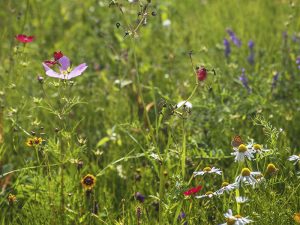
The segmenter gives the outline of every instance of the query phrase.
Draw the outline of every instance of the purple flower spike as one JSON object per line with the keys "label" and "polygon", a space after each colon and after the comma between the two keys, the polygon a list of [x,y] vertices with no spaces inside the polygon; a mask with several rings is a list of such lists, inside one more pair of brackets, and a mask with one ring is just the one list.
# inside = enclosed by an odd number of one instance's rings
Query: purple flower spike
{"label": "purple flower spike", "polygon": [[225,53],[225,57],[229,57],[231,51],[230,47],[230,43],[229,42],[226,38],[224,38],[223,43],[225,48],[225,52],[223,53]]}
{"label": "purple flower spike", "polygon": [[272,90],[276,88],[279,76],[279,74],[280,73],[276,72],[273,77],[272,84],[271,88]]}
{"label": "purple flower spike", "polygon": [[248,43],[249,51],[250,49],[250,54],[247,59],[248,59],[248,62],[252,65],[253,65],[255,61],[254,60],[254,41],[250,40]]}
{"label": "purple flower spike", "polygon": [[145,198],[146,197],[139,192],[136,192],[135,196],[136,200],[137,200],[142,203],[144,202]]}
{"label": "purple flower spike", "polygon": [[60,71],[60,73],[57,72],[51,69],[47,64],[43,63],[42,64],[45,70],[46,74],[47,75],[54,78],[64,79],[69,80],[80,75],[86,70],[88,66],[87,67],[86,63],[83,63],[76,67],[72,70],[70,67],[70,61],[68,57],[64,56],[63,55],[58,61],[60,65],[59,69]]}
{"label": "purple flower spike", "polygon": [[240,77],[239,78],[239,79],[242,83],[244,87],[248,90],[249,93],[253,92],[252,91],[248,84],[248,80],[245,74],[245,70],[243,67],[242,72],[242,73]]}
{"label": "purple flower spike", "polygon": [[238,39],[234,32],[230,29],[228,29],[226,30],[230,37],[232,42],[238,47],[241,47],[241,43],[240,39]]}
{"label": "purple flower spike", "polygon": [[254,41],[250,40],[248,43],[248,46],[250,50],[253,49],[254,45]]}
{"label": "purple flower spike", "polygon": [[300,57],[299,55],[296,59],[296,64],[298,65],[298,69],[300,69]]}

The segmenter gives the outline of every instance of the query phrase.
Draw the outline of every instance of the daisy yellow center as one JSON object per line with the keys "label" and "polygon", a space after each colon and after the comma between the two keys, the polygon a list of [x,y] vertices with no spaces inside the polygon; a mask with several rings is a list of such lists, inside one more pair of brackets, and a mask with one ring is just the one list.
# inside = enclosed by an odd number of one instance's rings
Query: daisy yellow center
{"label": "daisy yellow center", "polygon": [[207,172],[211,171],[211,167],[206,167],[202,170],[206,172]]}
{"label": "daisy yellow center", "polygon": [[231,218],[226,218],[226,221],[227,225],[234,225],[236,221],[235,219]]}
{"label": "daisy yellow center", "polygon": [[266,169],[267,173],[274,173],[278,170],[275,166],[275,165],[271,163],[267,165],[267,171]]}
{"label": "daisy yellow center", "polygon": [[257,149],[257,151],[262,149],[262,146],[258,144],[254,144],[253,147],[256,151]]}
{"label": "daisy yellow center", "polygon": [[300,157],[300,154],[297,156]]}
{"label": "daisy yellow center", "polygon": [[223,182],[221,186],[224,187],[228,186],[230,184],[227,182]]}
{"label": "daisy yellow center", "polygon": [[300,224],[300,213],[295,213],[294,216],[294,221],[299,224]]}
{"label": "daisy yellow center", "polygon": [[247,149],[246,145],[242,144],[240,146],[239,144],[238,151],[243,153],[247,151]]}
{"label": "daisy yellow center", "polygon": [[241,218],[242,218],[242,216],[238,214],[237,215],[233,216],[238,219]]}
{"label": "daisy yellow center", "polygon": [[250,176],[251,172],[251,170],[247,168],[243,168],[241,172],[241,174],[243,177]]}
{"label": "daisy yellow center", "polygon": [[213,194],[213,192],[211,191],[209,191],[204,194],[207,195],[207,196]]}

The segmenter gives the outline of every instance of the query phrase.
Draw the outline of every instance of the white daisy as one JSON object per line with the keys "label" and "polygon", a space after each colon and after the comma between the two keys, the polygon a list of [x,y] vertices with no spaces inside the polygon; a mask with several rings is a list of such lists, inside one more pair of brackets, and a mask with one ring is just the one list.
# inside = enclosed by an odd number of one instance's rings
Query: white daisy
{"label": "white daisy", "polygon": [[224,215],[226,219],[226,223],[220,224],[221,225],[244,225],[252,222],[254,222],[246,217],[243,217],[239,215],[237,215],[233,216],[232,211],[230,208],[227,213],[224,214]]}
{"label": "white daisy", "polygon": [[254,177],[257,176],[261,175],[261,172],[250,172],[252,171],[248,168],[243,168],[240,175],[236,178],[235,182],[240,186],[241,183],[244,183],[249,184],[253,186],[258,183],[258,180]]}
{"label": "white daisy", "polygon": [[195,198],[199,199],[206,198],[211,198],[217,194],[211,191],[209,191],[203,195],[199,196],[195,196]]}
{"label": "white daisy", "polygon": [[249,199],[246,197],[242,196],[238,196],[237,198],[236,196],[236,202],[240,204],[242,204],[248,202]]}
{"label": "white daisy", "polygon": [[234,152],[230,154],[233,155],[235,155],[235,161],[243,162],[245,159],[245,157],[249,159],[247,160],[252,160],[254,157],[253,152],[250,148],[249,150],[246,145],[242,144],[237,147],[239,148],[234,147]]}
{"label": "white daisy", "polygon": [[222,185],[221,189],[217,190],[216,193],[217,195],[221,195],[225,192],[229,193],[229,192],[238,188],[238,183],[234,183],[230,184],[227,182],[223,182]]}
{"label": "white daisy", "polygon": [[298,161],[299,163],[300,159],[300,155],[293,155],[289,157],[288,160],[290,161],[294,161],[294,165],[297,164]]}
{"label": "white daisy", "polygon": [[193,172],[194,176],[196,176],[201,175],[201,176],[207,173],[212,174],[214,173],[220,175],[222,174],[222,172],[219,168],[211,167],[213,168],[209,167],[205,167],[202,171],[197,171]]}
{"label": "white daisy", "polygon": [[261,145],[253,142],[255,141],[253,140],[252,139],[250,143],[248,143],[247,148],[254,153],[261,154],[265,152],[269,152],[271,150],[263,148],[263,145]]}

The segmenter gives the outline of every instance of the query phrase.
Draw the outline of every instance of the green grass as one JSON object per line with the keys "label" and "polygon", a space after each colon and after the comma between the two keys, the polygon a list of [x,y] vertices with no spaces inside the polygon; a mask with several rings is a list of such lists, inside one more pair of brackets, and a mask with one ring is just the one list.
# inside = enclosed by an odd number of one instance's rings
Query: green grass
{"label": "green grass", "polygon": [[[299,153],[300,72],[295,61],[300,52],[300,1],[268,0],[175,0],[154,0],[150,3],[144,0],[133,3],[123,0],[52,1],[48,0],[2,0],[0,4],[0,60],[0,224],[161,224],[221,224],[226,222],[223,214],[232,209],[233,213],[248,217],[259,225],[296,224],[292,216],[300,210],[299,162],[295,166],[287,157]],[[237,191],[207,199],[197,199],[192,196],[186,198],[183,193],[192,187],[202,185],[202,190],[196,195],[203,195],[208,191],[215,191],[220,188],[223,181],[233,182],[244,166],[265,174],[265,181],[254,189],[250,186],[243,186]],[[69,81],[65,81],[47,77],[42,66],[44,60],[51,59],[53,52],[60,50],[69,57],[75,66],[86,61],[89,67],[82,75]],[[255,160],[236,163],[232,154],[231,138],[239,134],[245,142],[252,140],[271,150]],[[230,40],[226,28],[231,28],[242,42],[240,49],[230,41],[231,51],[229,58],[224,55],[223,38]],[[215,166],[223,171],[222,176],[214,175],[193,178],[193,171],[201,170],[207,166]],[[89,173],[97,178],[95,186],[89,193],[81,186],[81,179]],[[209,70],[207,78],[195,87],[195,66],[204,66]],[[182,108],[174,111],[175,104],[188,98],[193,106],[190,114]],[[14,39],[17,34],[35,35],[35,40],[25,45]],[[44,140],[42,144],[34,147],[25,146],[27,139],[32,137],[33,133]],[[254,40],[255,64],[251,65],[247,60],[250,53],[247,45],[249,40]],[[244,68],[252,93],[248,92],[239,79]],[[271,162],[279,169],[275,175],[266,175],[266,166]],[[247,196],[250,201],[244,204],[236,204],[235,195]],[[137,25],[138,11],[145,10],[139,18],[147,17],[147,25]],[[134,197],[137,191],[145,196],[145,202],[140,202]],[[279,75],[276,87],[272,89],[273,76],[277,71]],[[10,204],[8,200],[9,193],[15,195],[18,200]],[[185,220],[177,220],[182,211],[186,214]],[[172,24],[168,27],[162,25],[167,18]],[[44,76],[43,84],[38,82],[37,76]],[[287,32],[288,38],[284,39],[283,32]],[[293,34],[298,38],[292,41]],[[79,161],[84,163],[78,167]]]}

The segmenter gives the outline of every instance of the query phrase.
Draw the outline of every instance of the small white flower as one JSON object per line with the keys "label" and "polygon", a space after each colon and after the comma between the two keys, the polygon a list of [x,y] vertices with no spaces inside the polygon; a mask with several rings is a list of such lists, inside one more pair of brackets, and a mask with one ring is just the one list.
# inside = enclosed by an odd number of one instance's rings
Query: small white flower
{"label": "small white flower", "polygon": [[238,183],[234,183],[230,184],[226,182],[223,182],[222,187],[222,188],[216,191],[217,196],[218,195],[221,195],[225,192],[229,193],[229,192],[238,188]]}
{"label": "small white flower", "polygon": [[219,168],[211,167],[213,168],[209,167],[205,167],[202,171],[197,171],[193,172],[194,176],[203,175],[207,173],[212,174],[214,173],[220,175],[222,174],[222,172]]}
{"label": "small white flower", "polygon": [[176,106],[176,108],[181,108],[182,107],[188,109],[192,109],[192,104],[188,101],[183,101],[179,102]]}
{"label": "small white flower", "polygon": [[246,217],[243,217],[239,215],[237,215],[233,216],[232,211],[230,208],[227,213],[224,214],[224,216],[226,219],[226,223],[220,224],[221,225],[244,225],[252,222],[254,222]]}
{"label": "small white flower", "polygon": [[240,147],[234,147],[234,152],[230,154],[233,155],[235,155],[235,161],[242,162],[246,159],[244,158],[248,158],[248,160],[252,160],[254,158],[253,151],[246,146],[247,145],[242,144],[240,145],[238,146]]}
{"label": "small white flower", "polygon": [[249,142],[247,146],[248,150],[249,150],[253,153],[261,154],[265,152],[270,152],[270,149],[266,149],[262,147],[264,146],[256,143],[255,144],[253,139],[252,138],[251,142]]}
{"label": "small white flower", "polygon": [[236,202],[240,204],[242,204],[248,202],[249,199],[246,197],[242,196],[238,196],[237,198],[236,196]]}
{"label": "small white flower", "polygon": [[162,24],[163,26],[168,27],[171,25],[171,20],[167,19],[163,21]]}
{"label": "small white flower", "polygon": [[254,177],[257,176],[261,175],[261,172],[250,172],[252,171],[248,168],[243,168],[240,175],[236,178],[235,182],[239,184],[238,185],[239,187],[241,183],[244,183],[252,185],[254,187],[258,182],[258,180]]}
{"label": "small white flower", "polygon": [[216,193],[211,191],[209,191],[205,194],[200,196],[196,196],[194,197],[198,199],[207,198],[211,198],[216,195]]}
{"label": "small white flower", "polygon": [[289,157],[288,160],[290,161],[294,161],[294,164],[298,164],[296,163],[300,161],[300,155],[293,155]]}

